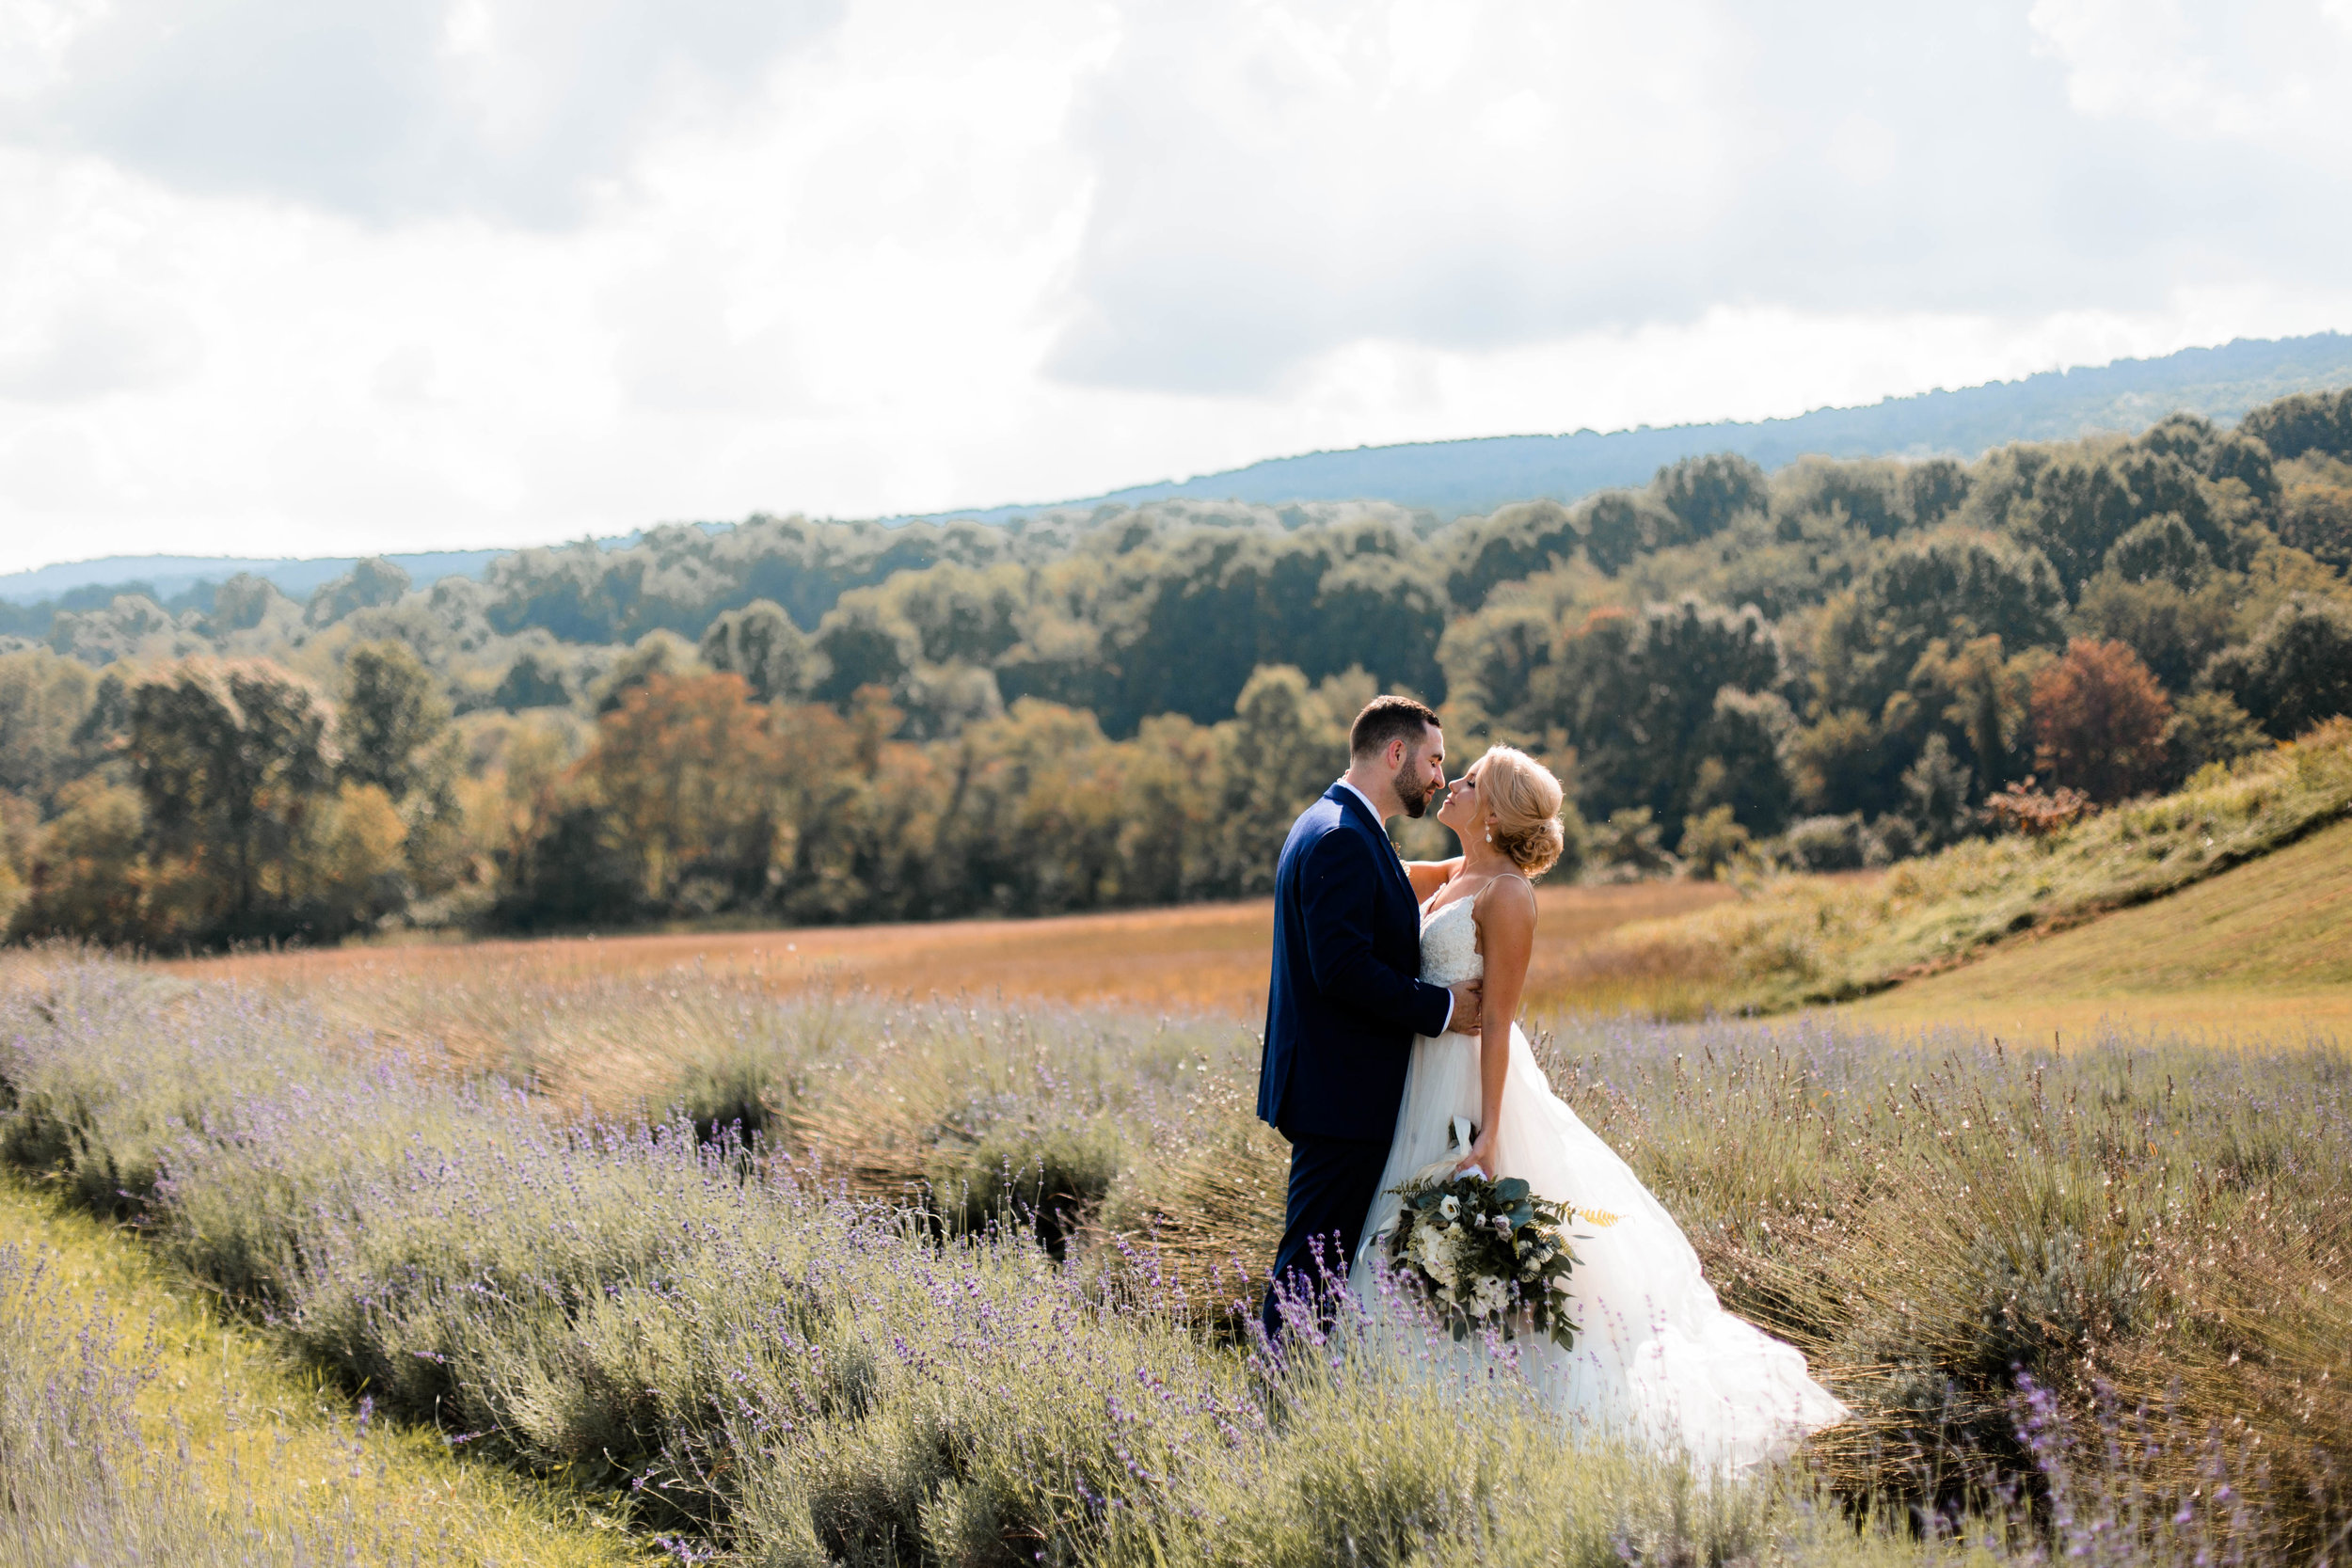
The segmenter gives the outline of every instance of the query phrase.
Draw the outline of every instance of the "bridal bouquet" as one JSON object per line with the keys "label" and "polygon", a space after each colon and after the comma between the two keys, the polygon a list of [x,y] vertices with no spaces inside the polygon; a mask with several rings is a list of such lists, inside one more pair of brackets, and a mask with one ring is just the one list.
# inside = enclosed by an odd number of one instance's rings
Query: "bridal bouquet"
{"label": "bridal bouquet", "polygon": [[1450,1164],[1442,1164],[1393,1191],[1403,1201],[1402,1215],[1391,1240],[1391,1259],[1418,1275],[1461,1341],[1472,1328],[1495,1323],[1508,1339],[1514,1334],[1513,1307],[1524,1307],[1536,1332],[1548,1333],[1563,1349],[1573,1348],[1574,1335],[1565,1293],[1574,1259],[1563,1231],[1567,1207],[1534,1196],[1526,1181],[1514,1178],[1497,1181],[1474,1171],[1448,1175]]}

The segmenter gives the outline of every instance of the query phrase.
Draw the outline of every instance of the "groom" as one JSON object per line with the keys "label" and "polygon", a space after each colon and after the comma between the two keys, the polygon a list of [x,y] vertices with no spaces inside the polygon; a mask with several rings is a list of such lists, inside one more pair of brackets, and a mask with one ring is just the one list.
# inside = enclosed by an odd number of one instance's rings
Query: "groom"
{"label": "groom", "polygon": [[1475,982],[1448,990],[1420,981],[1420,914],[1415,892],[1384,826],[1391,816],[1421,816],[1443,784],[1443,739],[1435,712],[1410,698],[1380,695],[1362,710],[1350,729],[1350,768],[1293,825],[1279,860],[1271,978],[1258,1113],[1293,1145],[1286,1225],[1262,1312],[1268,1337],[1279,1338],[1281,1296],[1308,1297],[1346,1275],[1388,1157],[1414,1037],[1479,1032],[1480,989]]}

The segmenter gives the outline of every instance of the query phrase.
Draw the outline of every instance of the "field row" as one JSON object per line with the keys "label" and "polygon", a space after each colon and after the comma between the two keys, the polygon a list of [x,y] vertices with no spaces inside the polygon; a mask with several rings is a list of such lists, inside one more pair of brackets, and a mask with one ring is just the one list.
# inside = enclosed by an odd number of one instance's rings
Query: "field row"
{"label": "field row", "polygon": [[[1837,1024],[1568,1024],[1545,1048],[1553,1081],[1684,1224],[1727,1305],[1797,1343],[1861,1419],[1818,1439],[1795,1471],[1693,1497],[1672,1465],[1574,1445],[1503,1386],[1472,1391],[1421,1367],[1421,1350],[1348,1326],[1348,1354],[1276,1366],[1230,1338],[1270,1248],[1284,1151],[1248,1114],[1251,1039],[1232,1022],[1036,1006],[903,1005],[822,991],[779,1004],[756,976],[655,973],[515,985],[498,970],[414,980],[405,1025],[368,1032],[302,999],[48,956],[12,960],[0,1022],[12,1109],[0,1152],[96,1209],[132,1215],[176,1265],[270,1320],[290,1350],[399,1419],[439,1423],[483,1452],[625,1497],[639,1524],[750,1561],[994,1560],[1296,1562],[1568,1559],[1914,1560],[1960,1550],[1882,1531],[1872,1517],[1929,1517],[1989,1559],[2130,1539],[2129,1561],[2311,1557],[2352,1524],[2339,1454],[2352,1433],[2352,1293],[2339,1289],[2352,1239],[2352,1064],[2328,1047],[2276,1054],[2097,1040],[2062,1056],[1889,1037]],[[457,1006],[474,1030],[464,1052],[440,1051],[422,1023]]]}

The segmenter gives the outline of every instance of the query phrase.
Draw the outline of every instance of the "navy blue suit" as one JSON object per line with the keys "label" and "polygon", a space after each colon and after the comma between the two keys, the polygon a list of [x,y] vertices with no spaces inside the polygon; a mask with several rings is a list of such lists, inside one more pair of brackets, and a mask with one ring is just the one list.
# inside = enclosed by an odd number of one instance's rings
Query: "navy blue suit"
{"label": "navy blue suit", "polygon": [[[1311,1285],[1319,1265],[1343,1275],[1348,1268],[1389,1151],[1414,1037],[1441,1033],[1452,1006],[1448,990],[1419,980],[1421,919],[1411,884],[1379,820],[1354,790],[1337,783],[1293,824],[1278,864],[1271,977],[1258,1112],[1291,1142],[1294,1149],[1285,1232],[1274,1267],[1274,1279]],[[1269,1333],[1279,1332],[1275,1295],[1270,1288],[1263,1313]]]}

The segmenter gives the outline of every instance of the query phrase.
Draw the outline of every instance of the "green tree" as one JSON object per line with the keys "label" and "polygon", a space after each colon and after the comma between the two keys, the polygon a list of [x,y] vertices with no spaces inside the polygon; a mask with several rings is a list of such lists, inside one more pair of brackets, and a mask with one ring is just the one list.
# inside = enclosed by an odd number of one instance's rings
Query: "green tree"
{"label": "green tree", "polygon": [[1973,531],[1949,531],[1901,546],[1885,555],[1850,593],[1833,599],[1815,640],[1816,699],[1822,710],[1855,710],[1875,721],[1904,688],[1932,643],[1955,646],[1990,635],[2012,651],[2057,643],[2063,636],[2064,594],[2048,562],[2037,552]]}
{"label": "green tree", "polygon": [[312,594],[305,608],[305,620],[312,626],[327,626],[342,620],[360,610],[395,604],[408,592],[411,578],[400,565],[379,556],[359,561],[351,571],[324,584]]}
{"label": "green tree", "polygon": [[89,778],[66,787],[59,815],[42,831],[32,858],[29,895],[17,908],[8,933],[14,939],[65,937],[108,944],[145,943],[163,935],[152,925],[148,895],[151,880],[144,853],[148,832],[140,796],[129,787]]}
{"label": "green tree", "polygon": [[774,601],[759,600],[740,610],[723,613],[707,628],[700,645],[701,659],[716,672],[742,675],[756,702],[791,704],[804,701],[822,679],[825,666],[808,638]]}
{"label": "green tree", "polygon": [[1754,833],[1767,835],[1779,832],[1788,818],[1795,790],[1785,758],[1797,725],[1787,701],[1772,690],[1753,691],[1726,684],[1716,690],[1711,718],[1698,742],[1699,756],[1687,801],[1692,810],[1704,813],[1719,806],[1729,809],[1739,825]]}
{"label": "green tree", "polygon": [[2105,568],[2127,582],[2167,581],[2185,592],[2192,592],[2210,577],[2215,564],[2210,551],[2176,513],[2163,513],[2144,520],[2123,532],[2106,553]]}
{"label": "green tree", "polygon": [[1538,737],[1518,726],[1536,721],[1534,705],[1539,676],[1549,668],[1560,634],[1555,616],[1548,610],[1527,603],[1492,607],[1451,625],[1439,648],[1449,696],[1446,713],[1459,723],[1465,738],[1532,742]]}
{"label": "green tree", "polygon": [[1747,829],[1736,820],[1732,806],[1717,805],[1702,814],[1686,817],[1680,840],[1679,855],[1692,876],[1703,880],[1715,880],[1753,857],[1753,838]]}
{"label": "green tree", "polygon": [[1750,459],[1732,452],[1687,458],[1660,468],[1651,484],[1652,495],[1679,521],[1688,538],[1706,539],[1724,530],[1744,514],[1764,512],[1770,502],[1765,472]]}
{"label": "green tree", "polygon": [[1270,891],[1279,849],[1294,819],[1347,768],[1346,727],[1355,715],[1336,716],[1328,700],[1294,666],[1268,666],[1254,672],[1234,705],[1234,723],[1226,764],[1225,814],[1229,829],[1228,863],[1235,869],[1239,892],[1251,895]]}
{"label": "green tree", "polygon": [[2011,523],[2018,540],[2041,551],[2055,568],[2070,598],[2105,563],[2108,551],[2134,527],[2149,517],[2172,513],[2217,561],[2232,554],[2232,544],[2217,516],[2213,498],[2201,476],[2169,452],[2125,449],[2103,458],[2075,458],[2054,463],[2039,474],[2029,499]]}
{"label": "green tree", "polygon": [[2230,697],[2218,691],[2203,690],[2189,693],[2178,705],[2162,738],[2173,777],[2183,779],[2216,762],[2225,764],[2272,744],[2253,719]]}
{"label": "green tree", "polygon": [[1901,776],[1906,819],[1914,827],[1921,847],[1933,851],[1968,835],[1977,816],[1970,804],[1971,769],[1957,756],[1943,733],[1931,733],[1914,763]]}
{"label": "green tree", "polygon": [[242,571],[230,577],[215,593],[214,603],[207,619],[215,637],[257,627],[281,604],[292,610],[294,603],[266,578]]}
{"label": "green tree", "polygon": [[1683,542],[1687,534],[1681,519],[1645,493],[1610,490],[1584,502],[1580,513],[1586,559],[1595,569],[1611,576],[1618,575],[1639,556]]}
{"label": "green tree", "polygon": [[510,713],[531,708],[567,705],[572,698],[564,664],[548,652],[526,647],[513,661],[490,698],[493,705]]}
{"label": "green tree", "polygon": [[1772,485],[1774,515],[1791,520],[1812,515],[1839,517],[1873,538],[1889,538],[1910,528],[1915,520],[1909,502],[1909,474],[1905,464],[1889,460],[1841,461],[1820,456],[1805,456],[1775,475]]}
{"label": "green tree", "polygon": [[603,679],[596,686],[596,712],[600,715],[615,711],[627,699],[628,692],[659,675],[681,678],[707,673],[693,645],[674,632],[658,628],[644,635],[616,659]]}
{"label": "green tree", "polygon": [[909,674],[920,661],[919,638],[876,594],[866,593],[847,596],[825,616],[815,636],[815,647],[827,672],[812,691],[818,700],[844,706],[861,688],[877,687],[895,693],[900,691]]}
{"label": "green tree", "polygon": [[1127,751],[1121,798],[1125,812],[1120,838],[1121,902],[1139,905],[1165,904],[1238,893],[1222,855],[1223,795],[1232,727],[1199,725],[1179,714],[1146,719]]}
{"label": "green tree", "polygon": [[203,940],[282,934],[285,927],[287,880],[305,818],[332,788],[334,771],[326,750],[327,707],[311,689],[277,666],[257,662],[191,661],[140,682],[133,690],[127,752],[144,806],[151,850],[189,866],[190,934]]}
{"label": "green tree", "polygon": [[1025,575],[1017,567],[977,569],[952,562],[893,578],[882,591],[895,618],[914,632],[917,655],[924,663],[986,666],[1007,653],[1022,640],[1019,624],[1025,604]]}
{"label": "green tree", "polygon": [[2201,685],[2230,696],[2274,737],[2287,740],[2328,719],[2352,711],[2352,607],[2339,600],[2298,595],[2280,607],[2250,641],[2217,653],[2201,676]]}
{"label": "green tree", "polygon": [[2288,461],[2314,451],[2341,458],[2352,458],[2352,388],[2334,391],[2293,394],[2249,412],[2238,427],[2242,435],[2262,441],[2275,460]]}
{"label": "green tree", "polygon": [[2277,530],[2280,541],[2321,561],[2340,573],[2352,574],[2352,465],[2337,463],[2285,489],[2280,504]]}
{"label": "green tree", "polygon": [[77,731],[91,708],[99,682],[87,666],[41,648],[0,655],[0,790],[48,802],[70,781],[87,770],[87,762],[75,742]]}
{"label": "green tree", "polygon": [[1923,529],[1934,527],[1960,511],[1966,501],[1970,491],[1970,473],[1963,464],[1947,458],[1935,458],[1907,465],[1902,483],[1903,502],[1913,526]]}
{"label": "green tree", "polygon": [[1574,515],[1558,501],[1543,499],[1502,507],[1489,516],[1460,522],[1441,543],[1447,594],[1457,612],[1478,610],[1497,586],[1557,567],[1572,559],[1584,534]]}
{"label": "green tree", "polygon": [[2119,572],[2106,571],[2092,578],[2084,588],[2073,620],[2083,635],[2127,643],[2170,692],[2186,691],[2210,658],[2231,641],[2237,620],[2242,580],[2209,573],[2192,589],[2160,574],[2140,581],[2130,580]]}
{"label": "green tree", "polygon": [[434,677],[404,644],[386,641],[358,644],[347,653],[344,665],[345,696],[334,728],[342,777],[358,784],[377,786],[397,808],[421,790],[447,787],[449,762],[437,750],[449,731],[452,709]]}
{"label": "green tree", "polygon": [[1524,710],[1509,716],[1522,730],[1542,735],[1556,728],[1576,751],[1578,785],[1584,804],[1602,810],[1643,805],[1656,820],[1678,823],[1693,810],[1692,793],[1711,747],[1725,746],[1734,755],[1718,761],[1726,772],[1737,763],[1744,775],[1759,765],[1755,720],[1760,711],[1736,695],[1769,692],[1781,679],[1781,648],[1772,628],[1752,609],[1735,611],[1692,600],[1650,607],[1639,615],[1614,610],[1597,612],[1559,643]]}

